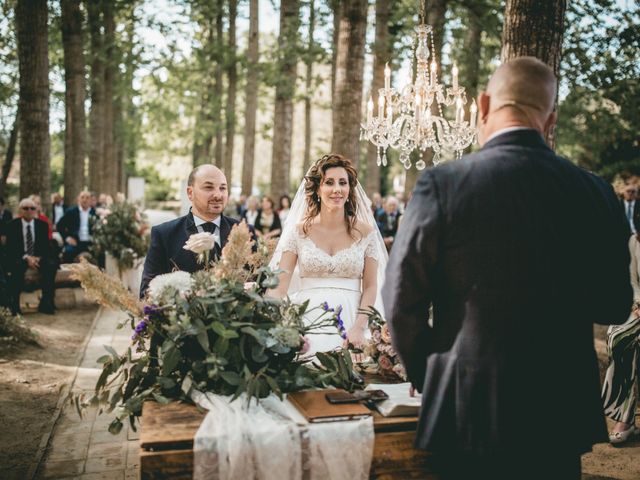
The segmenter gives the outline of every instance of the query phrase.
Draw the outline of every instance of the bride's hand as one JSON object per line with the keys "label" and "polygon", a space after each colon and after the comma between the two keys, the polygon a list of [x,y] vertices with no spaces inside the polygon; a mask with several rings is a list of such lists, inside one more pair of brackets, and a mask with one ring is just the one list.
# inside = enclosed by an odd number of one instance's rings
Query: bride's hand
{"label": "bride's hand", "polygon": [[[354,347],[362,350],[365,346],[366,342],[365,337],[365,329],[360,327],[356,325],[351,328],[347,333],[347,337],[345,340],[345,349],[350,344]],[[361,352],[357,353],[353,352],[352,357],[353,362],[358,363],[363,362],[365,358],[365,354]]]}

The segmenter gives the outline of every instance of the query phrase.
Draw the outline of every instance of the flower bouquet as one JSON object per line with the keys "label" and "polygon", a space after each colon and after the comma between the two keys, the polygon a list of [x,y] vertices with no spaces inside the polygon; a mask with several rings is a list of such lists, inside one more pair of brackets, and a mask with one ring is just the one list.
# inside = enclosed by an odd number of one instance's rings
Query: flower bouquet
{"label": "flower bouquet", "polygon": [[154,278],[149,287],[147,303],[142,309],[128,297],[125,289],[113,289],[107,299],[96,286],[96,277],[104,274],[86,262],[73,268],[85,287],[105,304],[126,311],[130,317],[123,323],[133,329],[132,344],[123,355],[107,346],[108,354],[98,359],[103,369],[92,398],[78,396],[74,399],[79,410],[90,405],[99,406],[100,411],[115,412],[116,417],[108,429],[117,434],[127,416],[133,428],[135,418],[141,414],[143,401],[150,399],[163,403],[180,400],[191,402],[191,394],[194,390],[238,397],[245,393],[248,400],[263,398],[273,393],[281,397],[283,393],[314,387],[335,386],[351,390],[358,386],[358,377],[354,374],[349,352],[334,352],[317,355],[318,363],[303,358],[306,337],[317,329],[339,324],[335,315],[328,315],[322,306],[317,307],[318,320],[309,324],[302,319],[311,311],[307,303],[299,305],[288,301],[265,297],[263,292],[278,285],[277,273],[265,266],[270,250],[262,243],[253,252],[250,232],[244,223],[232,230],[220,260],[204,270],[191,274],[179,271]]}
{"label": "flower bouquet", "polygon": [[125,270],[133,268],[139,260],[145,256],[148,248],[149,240],[148,233],[149,227],[145,220],[144,215],[140,213],[136,206],[123,200],[119,199],[107,208],[98,208],[96,212],[98,216],[92,228],[93,254],[97,256],[107,253],[116,260],[120,274]]}
{"label": "flower bouquet", "polygon": [[379,311],[372,307],[363,311],[368,317],[368,323],[371,334],[371,339],[364,352],[371,358],[377,369],[377,373],[382,376],[396,381],[400,380],[407,381],[406,371],[391,343],[391,338],[387,323]]}

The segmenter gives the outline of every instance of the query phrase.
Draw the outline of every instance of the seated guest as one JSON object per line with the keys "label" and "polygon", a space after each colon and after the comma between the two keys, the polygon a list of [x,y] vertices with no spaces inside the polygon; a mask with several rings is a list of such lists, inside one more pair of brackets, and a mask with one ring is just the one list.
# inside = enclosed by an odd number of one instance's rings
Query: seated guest
{"label": "seated guest", "polygon": [[280,219],[281,224],[284,224],[289,213],[291,204],[291,198],[287,195],[281,195],[279,203],[278,215]]}
{"label": "seated guest", "polygon": [[236,215],[238,219],[243,219],[246,211],[246,203],[247,199],[246,195],[240,195],[239,199],[238,200],[235,205],[236,207]]}
{"label": "seated guest", "polygon": [[43,213],[42,208],[41,198],[38,194],[33,194],[28,197],[35,203],[37,210],[37,218],[47,223],[48,227],[48,237],[50,241],[52,239],[53,231],[52,223],[47,216]]}
{"label": "seated guest", "polygon": [[258,199],[254,196],[250,196],[247,200],[246,205],[246,209],[242,218],[245,220],[248,225],[254,226],[259,213],[259,203]]}
{"label": "seated guest", "polygon": [[88,251],[92,243],[91,230],[96,217],[95,209],[91,207],[91,194],[87,191],[83,191],[78,196],[78,205],[68,209],[57,225],[57,229],[64,240],[63,261],[67,263],[73,262],[80,253]]}
{"label": "seated guest", "polygon": [[64,203],[63,198],[58,192],[53,193],[51,198],[52,208],[52,215],[51,217],[54,229],[64,214],[68,207]]}
{"label": "seated guest", "polygon": [[399,202],[397,198],[393,196],[387,198],[384,206],[384,210],[378,215],[378,221],[384,242],[389,251],[397,234],[399,220],[401,215],[399,209]]}
{"label": "seated guest", "polygon": [[268,195],[262,198],[262,210],[259,211],[254,225],[257,235],[266,239],[277,237],[281,234],[281,222],[277,212],[274,209],[274,202]]}
{"label": "seated guest", "polygon": [[0,197],[0,229],[1,231],[1,226],[6,224],[10,222],[13,218],[11,211],[5,208],[5,204],[4,199],[3,197]]}
{"label": "seated guest", "polygon": [[56,271],[59,264],[52,250],[48,237],[48,227],[45,221],[37,219],[37,205],[29,198],[24,198],[19,205],[19,210],[21,217],[12,220],[6,228],[6,238],[8,285],[11,311],[15,314],[20,313],[20,294],[23,288],[25,272],[29,268],[37,269],[40,273],[42,290],[42,297],[38,309],[42,313],[51,314],[55,313],[54,298],[55,292],[54,288]]}

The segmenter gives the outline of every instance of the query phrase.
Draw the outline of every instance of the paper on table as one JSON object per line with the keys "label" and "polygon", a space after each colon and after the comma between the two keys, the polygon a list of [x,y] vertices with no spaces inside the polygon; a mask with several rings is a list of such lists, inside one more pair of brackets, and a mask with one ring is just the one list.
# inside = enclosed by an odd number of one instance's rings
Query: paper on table
{"label": "paper on table", "polygon": [[383,390],[389,397],[389,399],[376,403],[377,410],[384,416],[414,416],[418,415],[422,399],[420,394],[417,391],[414,397],[409,396],[410,382],[405,383],[391,384],[371,384],[367,385],[366,390]]}

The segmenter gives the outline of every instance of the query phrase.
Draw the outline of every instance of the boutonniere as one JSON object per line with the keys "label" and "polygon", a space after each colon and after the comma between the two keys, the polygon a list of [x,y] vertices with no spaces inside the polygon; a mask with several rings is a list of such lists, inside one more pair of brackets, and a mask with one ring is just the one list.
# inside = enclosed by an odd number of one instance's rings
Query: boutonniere
{"label": "boutonniere", "polygon": [[197,261],[200,263],[204,263],[206,267],[209,263],[209,258],[210,252],[214,247],[215,243],[220,240],[216,235],[208,232],[207,232],[192,234],[183,247],[185,250],[189,250],[193,252],[197,255]]}

